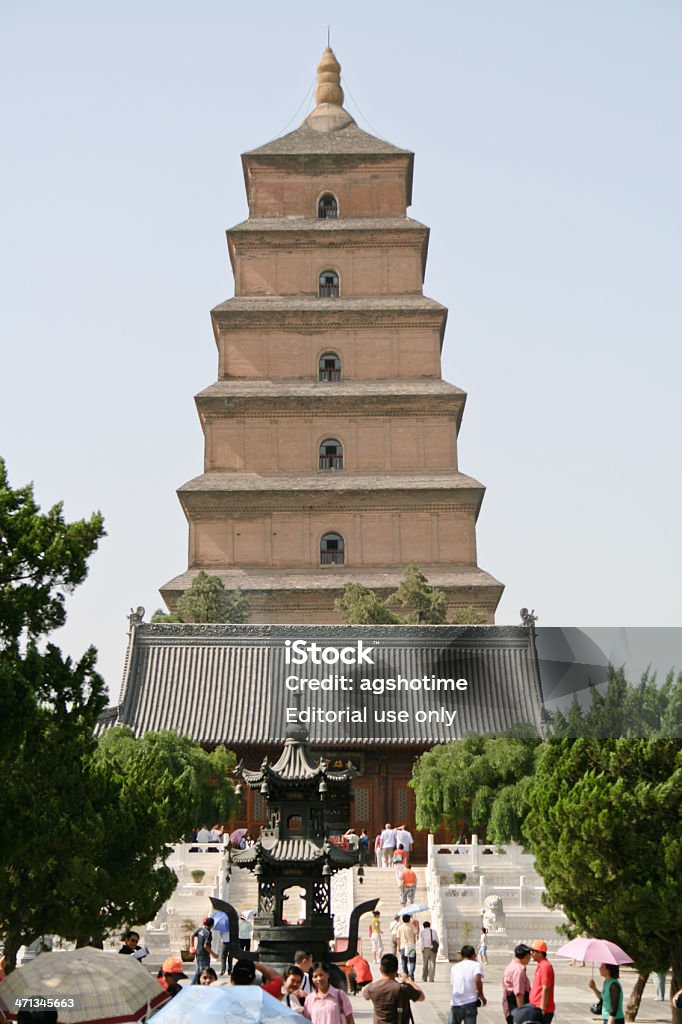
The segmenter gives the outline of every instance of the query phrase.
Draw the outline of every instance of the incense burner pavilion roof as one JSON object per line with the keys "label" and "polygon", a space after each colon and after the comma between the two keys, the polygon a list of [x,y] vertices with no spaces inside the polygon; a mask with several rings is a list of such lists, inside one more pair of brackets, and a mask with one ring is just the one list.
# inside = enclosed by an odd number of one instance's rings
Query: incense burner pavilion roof
{"label": "incense burner pavilion roof", "polygon": [[333,868],[353,867],[358,861],[357,854],[353,851],[344,849],[326,840],[316,840],[303,837],[299,838],[279,839],[276,834],[270,834],[264,829],[260,839],[252,847],[232,853],[231,860],[238,867],[248,867],[262,860],[269,864],[298,863],[310,866],[326,861]]}

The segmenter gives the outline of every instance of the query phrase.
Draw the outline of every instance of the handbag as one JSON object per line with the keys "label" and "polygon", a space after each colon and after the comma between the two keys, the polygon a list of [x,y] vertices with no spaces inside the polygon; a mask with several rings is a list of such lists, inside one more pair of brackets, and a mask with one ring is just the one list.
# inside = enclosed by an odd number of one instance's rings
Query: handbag
{"label": "handbag", "polygon": [[598,1001],[590,1006],[590,1011],[593,1015],[598,1016],[602,1015],[603,1000],[600,998]]}
{"label": "handbag", "polygon": [[413,1018],[409,999],[405,985],[401,984],[396,1007],[396,1016],[397,1024],[413,1024]]}
{"label": "handbag", "polygon": [[436,939],[434,939],[431,944],[431,949],[434,954],[437,954],[439,949],[439,941]]}

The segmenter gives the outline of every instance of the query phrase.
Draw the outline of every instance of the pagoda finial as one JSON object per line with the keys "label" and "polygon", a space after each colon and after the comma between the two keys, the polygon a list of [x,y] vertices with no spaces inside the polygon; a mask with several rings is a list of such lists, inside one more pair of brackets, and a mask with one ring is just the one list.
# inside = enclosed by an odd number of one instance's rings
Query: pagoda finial
{"label": "pagoda finial", "polygon": [[330,104],[341,107],[344,100],[344,94],[340,84],[341,67],[331,48],[327,45],[317,69],[317,85],[315,93],[315,99],[317,106],[324,104]]}

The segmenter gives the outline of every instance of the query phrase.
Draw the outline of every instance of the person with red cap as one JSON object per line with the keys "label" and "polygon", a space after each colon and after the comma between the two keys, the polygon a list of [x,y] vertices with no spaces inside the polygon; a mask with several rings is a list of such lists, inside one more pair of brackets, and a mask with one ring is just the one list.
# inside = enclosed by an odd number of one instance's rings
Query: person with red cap
{"label": "person with red cap", "polygon": [[545,941],[534,939],[530,945],[531,954],[536,966],[529,997],[529,1003],[538,1008],[543,1016],[543,1024],[551,1024],[555,1012],[554,991],[555,978],[553,968],[547,959],[547,945]]}

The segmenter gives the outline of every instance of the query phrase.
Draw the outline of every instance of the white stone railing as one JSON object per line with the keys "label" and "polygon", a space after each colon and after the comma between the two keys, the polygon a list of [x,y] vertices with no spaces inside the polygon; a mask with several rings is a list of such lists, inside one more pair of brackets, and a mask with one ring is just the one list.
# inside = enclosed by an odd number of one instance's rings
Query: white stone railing
{"label": "white stone railing", "polygon": [[532,884],[527,884],[524,877],[520,876],[520,884],[516,886],[506,885],[487,885],[485,876],[480,876],[476,885],[457,884],[443,885],[442,894],[444,898],[454,898],[460,906],[469,908],[475,906],[482,909],[486,896],[497,895],[503,898],[505,911],[516,909],[542,909],[544,905],[541,898],[546,888]]}
{"label": "white stone railing", "polygon": [[441,893],[440,874],[439,876],[436,849],[433,834],[428,834],[427,863],[425,871],[425,879],[431,918],[431,923],[439,938],[440,943],[437,960],[449,960],[447,933]]}
{"label": "white stone railing", "polygon": [[434,844],[434,852],[444,863],[440,870],[442,874],[446,865],[453,870],[469,871],[490,869],[498,865],[525,867],[532,870],[534,863],[534,856],[516,844],[509,844],[503,848],[496,847],[492,844],[479,844],[478,836],[473,835],[470,844]]}

